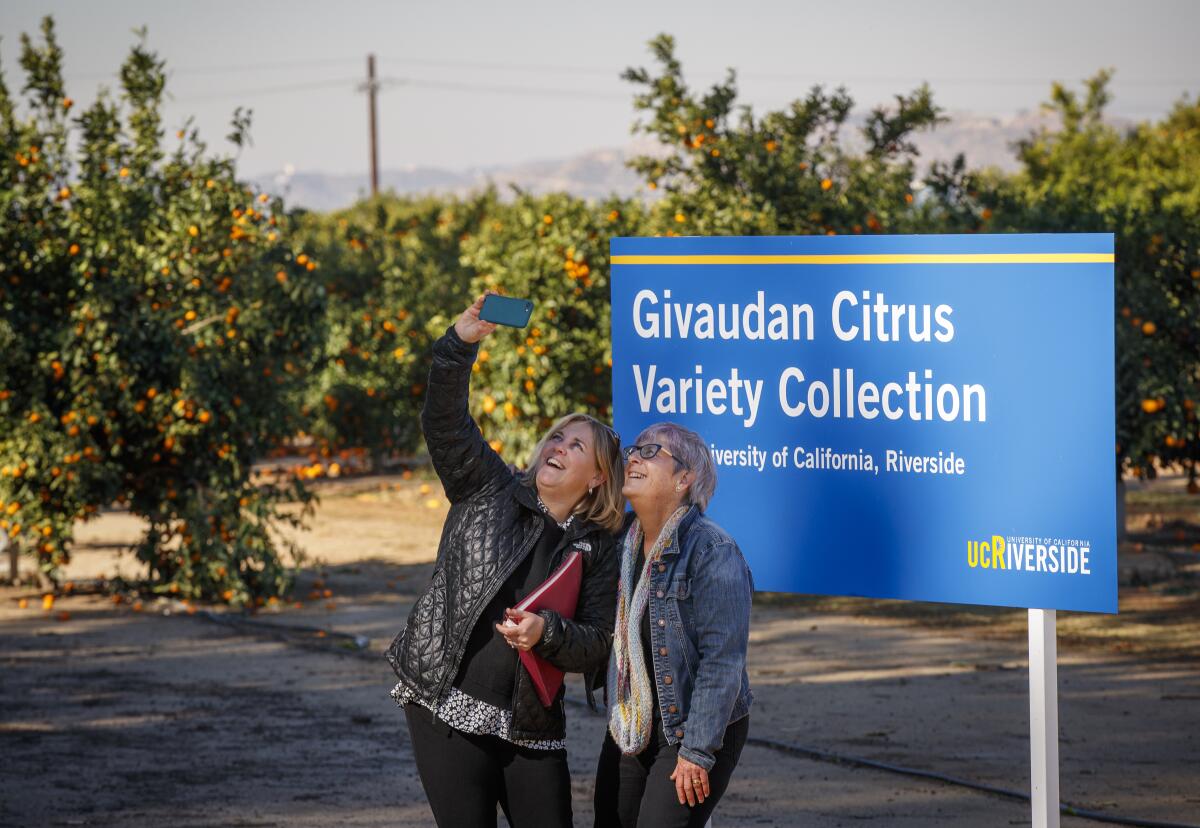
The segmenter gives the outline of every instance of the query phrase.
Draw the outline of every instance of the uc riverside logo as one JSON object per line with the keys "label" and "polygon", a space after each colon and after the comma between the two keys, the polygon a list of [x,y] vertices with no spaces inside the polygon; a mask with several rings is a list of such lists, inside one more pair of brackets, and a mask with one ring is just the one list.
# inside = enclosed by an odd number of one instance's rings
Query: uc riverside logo
{"label": "uc riverside logo", "polygon": [[1089,558],[1091,542],[1072,539],[993,535],[987,540],[967,540],[967,563],[969,568],[994,572],[1026,572],[1077,575],[1091,575]]}

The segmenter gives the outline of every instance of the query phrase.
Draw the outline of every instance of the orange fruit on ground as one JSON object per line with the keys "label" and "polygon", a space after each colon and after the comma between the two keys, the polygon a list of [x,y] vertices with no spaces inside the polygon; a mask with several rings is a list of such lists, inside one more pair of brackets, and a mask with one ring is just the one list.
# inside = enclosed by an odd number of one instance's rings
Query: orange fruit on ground
{"label": "orange fruit on ground", "polygon": [[1148,336],[1153,335],[1156,331],[1156,326],[1154,322],[1150,321],[1146,321],[1142,326],[1142,331],[1144,335]]}
{"label": "orange fruit on ground", "polygon": [[55,601],[55,596],[52,594],[44,594],[42,601],[43,610],[49,611],[53,608]]}

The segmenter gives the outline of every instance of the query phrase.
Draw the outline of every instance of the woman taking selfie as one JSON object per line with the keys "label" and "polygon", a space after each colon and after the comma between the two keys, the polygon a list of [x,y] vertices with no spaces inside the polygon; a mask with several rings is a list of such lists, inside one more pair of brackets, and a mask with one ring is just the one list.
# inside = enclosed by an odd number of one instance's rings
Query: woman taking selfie
{"label": "woman taking selfie", "polygon": [[[532,651],[562,671],[585,672],[603,669],[608,656],[616,594],[617,561],[612,532],[621,526],[622,512],[620,444],[613,430],[584,414],[571,415],[554,424],[536,447],[528,473],[515,473],[488,445],[468,411],[469,381],[480,341],[495,330],[495,325],[480,319],[481,296],[433,346],[433,361],[421,421],[431,458],[451,504],[442,533],[432,578],[411,609],[406,626],[389,648],[388,657],[400,680],[391,694],[404,708],[417,768],[438,826],[495,826],[498,804],[514,828],[572,825],[562,689],[549,707],[543,706],[517,651]],[[582,553],[582,581],[573,620],[546,609],[537,614],[513,609],[521,599],[542,584],[572,549]]]}
{"label": "woman taking selfie", "polygon": [[596,825],[623,827],[704,826],[728,784],[747,737],[751,696],[746,668],[752,586],[751,574],[736,543],[703,513],[716,486],[715,468],[705,442],[694,432],[669,422],[648,427],[625,452],[626,462],[623,492],[636,514],[624,536],[614,637],[607,678],[608,730],[598,763],[595,799]]}

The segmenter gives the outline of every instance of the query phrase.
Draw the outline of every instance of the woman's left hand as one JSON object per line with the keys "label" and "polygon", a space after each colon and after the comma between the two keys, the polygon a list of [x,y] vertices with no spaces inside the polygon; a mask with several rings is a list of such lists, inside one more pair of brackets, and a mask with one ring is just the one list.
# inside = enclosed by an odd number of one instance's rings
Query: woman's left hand
{"label": "woman's left hand", "polygon": [[505,609],[506,622],[495,625],[498,632],[505,637],[510,646],[518,650],[525,651],[531,650],[541,639],[545,625],[544,619],[538,614],[516,609]]}
{"label": "woman's left hand", "polygon": [[702,767],[678,755],[676,767],[670,777],[675,783],[679,803],[693,807],[697,804],[702,802],[711,794],[708,772]]}

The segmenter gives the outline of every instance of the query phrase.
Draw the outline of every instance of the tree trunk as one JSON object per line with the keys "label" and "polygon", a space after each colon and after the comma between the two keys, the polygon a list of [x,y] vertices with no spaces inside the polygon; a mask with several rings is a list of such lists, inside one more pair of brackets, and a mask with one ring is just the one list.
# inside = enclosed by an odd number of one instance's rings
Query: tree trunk
{"label": "tree trunk", "polygon": [[17,544],[9,539],[5,532],[0,531],[0,553],[6,548],[8,549],[10,576],[10,583],[15,586],[17,584],[19,575],[19,548]]}

